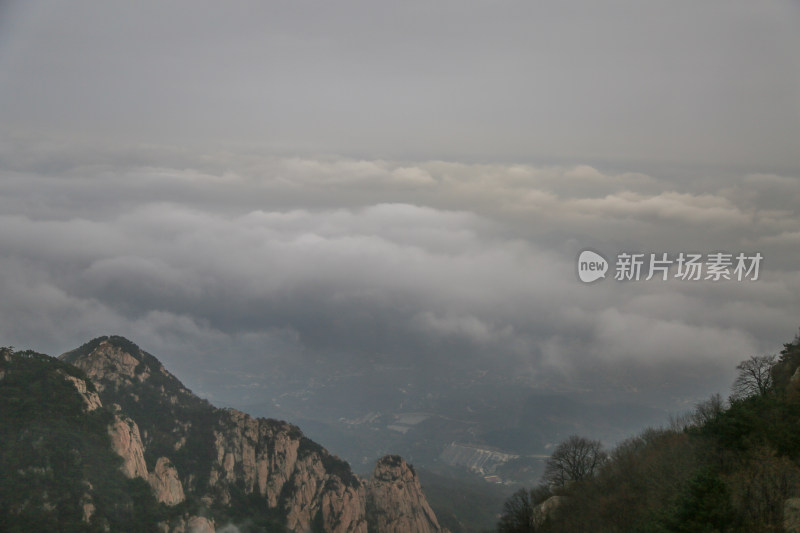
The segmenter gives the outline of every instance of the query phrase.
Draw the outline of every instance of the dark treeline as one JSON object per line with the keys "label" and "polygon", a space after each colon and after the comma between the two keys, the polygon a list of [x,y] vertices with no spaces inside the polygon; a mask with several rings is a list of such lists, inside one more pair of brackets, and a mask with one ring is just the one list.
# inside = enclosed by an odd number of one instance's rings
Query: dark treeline
{"label": "dark treeline", "polygon": [[740,364],[730,398],[726,401],[718,394],[698,405],[692,412],[671,421],[668,428],[648,429],[606,453],[599,442],[574,436],[559,444],[549,461],[540,486],[531,490],[522,489],[505,503],[503,515],[497,527],[499,533],[703,532],[737,532],[747,533],[800,531],[800,490],[800,338],[799,334],[793,341],[785,345],[779,356],[754,356]]}

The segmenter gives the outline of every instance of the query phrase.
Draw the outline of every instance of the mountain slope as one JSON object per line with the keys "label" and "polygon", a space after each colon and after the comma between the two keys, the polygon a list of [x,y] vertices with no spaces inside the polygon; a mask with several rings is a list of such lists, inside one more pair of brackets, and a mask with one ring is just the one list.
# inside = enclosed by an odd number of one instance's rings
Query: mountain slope
{"label": "mountain slope", "polygon": [[[0,396],[12,421],[4,423],[3,458],[5,472],[30,463],[29,469],[49,460],[47,454],[36,448],[29,459],[13,444],[13,436],[21,427],[36,426],[47,436],[63,423],[73,433],[94,443],[92,448],[76,447],[71,453],[85,462],[87,453],[105,461],[102,465],[84,465],[79,473],[70,471],[68,478],[77,487],[94,487],[105,479],[129,493],[120,505],[134,514],[141,512],[140,527],[132,529],[118,526],[125,521],[98,505],[89,513],[96,494],[89,488],[82,493],[73,487],[61,505],[71,513],[53,515],[58,531],[85,530],[87,524],[112,531],[160,531],[213,530],[215,525],[234,524],[241,531],[292,531],[359,532],[401,531],[442,532],[421,491],[385,491],[385,480],[365,482],[353,474],[349,465],[306,437],[296,426],[282,421],[252,417],[240,411],[216,408],[193,394],[154,357],[122,337],[101,337],[62,355],[59,361],[45,356],[21,356],[6,349],[0,374]],[[52,507],[50,500],[12,506],[3,497],[2,520],[21,520],[27,511]],[[43,405],[49,416],[35,419],[25,398],[31,394],[27,384],[47,392],[47,402],[38,397],[36,405]],[[367,515],[367,500],[396,514],[392,529]],[[29,487],[31,493],[50,494],[51,477]],[[45,388],[29,377],[32,371],[48,384]],[[406,481],[410,487],[419,485],[415,475]],[[34,365],[34,370],[18,370],[24,365]],[[427,517],[424,523],[413,522],[421,516]]]}
{"label": "mountain slope", "polygon": [[47,531],[151,531],[154,525],[166,517],[144,480],[126,476],[122,468],[124,460],[111,449],[108,428],[114,422],[114,415],[103,408],[93,385],[81,370],[48,356],[28,351],[16,353],[0,348],[0,450],[0,530],[12,532]]}

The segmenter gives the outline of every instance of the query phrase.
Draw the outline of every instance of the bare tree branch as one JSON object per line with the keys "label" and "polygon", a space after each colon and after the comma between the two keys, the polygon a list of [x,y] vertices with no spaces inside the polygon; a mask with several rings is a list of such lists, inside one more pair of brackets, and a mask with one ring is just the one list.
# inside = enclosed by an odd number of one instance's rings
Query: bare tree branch
{"label": "bare tree branch", "polygon": [[547,462],[543,476],[543,481],[550,485],[562,486],[571,481],[578,481],[592,477],[607,458],[607,454],[603,451],[601,441],[594,441],[574,434],[558,445]]}
{"label": "bare tree branch", "polygon": [[771,355],[767,356],[753,356],[737,365],[738,375],[732,386],[732,399],[741,399],[753,396],[764,396],[772,389],[773,381],[771,370],[775,362],[776,355]]}

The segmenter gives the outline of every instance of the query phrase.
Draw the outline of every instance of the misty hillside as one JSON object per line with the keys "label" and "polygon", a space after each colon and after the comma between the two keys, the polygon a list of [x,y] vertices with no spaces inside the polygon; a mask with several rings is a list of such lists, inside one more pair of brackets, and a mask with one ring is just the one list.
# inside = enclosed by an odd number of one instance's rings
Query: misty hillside
{"label": "misty hillside", "polygon": [[[549,460],[541,485],[533,490],[520,490],[506,502],[502,519],[498,525],[498,533],[638,532],[643,533],[756,533],[779,532],[794,533],[800,531],[800,335],[785,345],[779,356],[754,356],[740,364],[730,399],[725,402],[719,394],[700,404],[689,414],[673,420],[668,428],[649,429],[625,441],[608,453],[602,450],[599,443],[576,436],[558,446]],[[596,462],[589,464],[586,457],[595,457]]]}
{"label": "misty hillside", "polygon": [[0,431],[0,464],[5,475],[0,480],[0,527],[3,531],[119,531],[208,532],[224,526],[240,532],[276,531],[367,532],[443,532],[422,491],[414,468],[394,454],[378,461],[369,480],[354,475],[348,464],[304,436],[299,428],[286,422],[249,416],[233,409],[217,409],[188,390],[154,358],[123,337],[100,337],[56,359],[29,351],[19,353],[4,347],[0,364],[0,403],[4,414]]}

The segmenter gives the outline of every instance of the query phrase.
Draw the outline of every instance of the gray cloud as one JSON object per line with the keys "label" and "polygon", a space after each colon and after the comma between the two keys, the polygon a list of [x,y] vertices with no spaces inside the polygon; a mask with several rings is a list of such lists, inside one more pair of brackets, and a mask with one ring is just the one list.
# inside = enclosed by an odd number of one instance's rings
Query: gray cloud
{"label": "gray cloud", "polygon": [[[718,374],[703,386],[713,388],[729,378],[735,363],[753,353],[772,350],[793,331],[800,278],[795,271],[798,250],[785,242],[800,222],[782,201],[800,190],[800,182],[778,177],[741,176],[715,191],[691,186],[679,191],[673,182],[642,174],[610,174],[591,167],[544,167],[374,160],[278,158],[229,155],[205,168],[170,167],[155,155],[147,166],[75,164],[72,169],[42,171],[38,163],[17,164],[0,187],[6,206],[0,221],[3,313],[2,336],[13,343],[56,352],[95,335],[114,331],[144,339],[185,366],[193,356],[214,365],[216,349],[229,355],[226,364],[252,370],[275,358],[352,361],[383,353],[418,363],[423,374],[431,369],[491,367],[540,381],[556,375],[573,384],[600,368],[610,379],[620,364],[640,369],[625,378],[628,387],[638,388],[669,366],[674,377],[690,367],[711,365]],[[662,282],[580,284],[574,273],[576,252],[587,245],[610,255],[622,251],[760,251],[766,259],[758,282]],[[261,201],[294,204],[293,208],[255,208]],[[82,206],[65,217],[58,205]],[[771,197],[761,193],[777,186],[782,194]]]}

